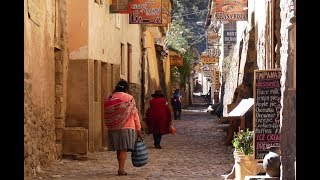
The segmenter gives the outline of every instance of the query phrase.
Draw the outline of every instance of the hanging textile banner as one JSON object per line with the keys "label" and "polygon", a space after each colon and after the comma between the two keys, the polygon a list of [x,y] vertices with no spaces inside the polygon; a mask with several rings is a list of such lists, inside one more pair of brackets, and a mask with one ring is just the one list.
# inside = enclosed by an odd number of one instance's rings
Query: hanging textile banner
{"label": "hanging textile banner", "polygon": [[216,0],[216,18],[217,20],[226,21],[247,21],[248,19],[248,0]]}
{"label": "hanging textile banner", "polygon": [[162,0],[132,0],[129,4],[129,24],[162,24]]}
{"label": "hanging textile banner", "polygon": [[109,9],[110,9],[110,13],[116,13],[129,14],[129,10],[128,8],[129,2],[132,0],[110,0],[110,4]]}

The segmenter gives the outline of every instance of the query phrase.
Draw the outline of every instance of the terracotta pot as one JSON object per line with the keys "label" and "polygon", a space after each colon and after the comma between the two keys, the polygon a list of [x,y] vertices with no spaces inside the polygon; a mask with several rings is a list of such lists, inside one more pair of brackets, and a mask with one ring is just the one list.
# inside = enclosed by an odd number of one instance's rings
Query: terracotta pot
{"label": "terracotta pot", "polygon": [[265,169],[266,173],[269,177],[280,177],[280,167],[281,163],[280,158],[281,154],[280,147],[273,146],[268,149],[269,151],[269,153],[264,157],[263,162],[263,168]]}

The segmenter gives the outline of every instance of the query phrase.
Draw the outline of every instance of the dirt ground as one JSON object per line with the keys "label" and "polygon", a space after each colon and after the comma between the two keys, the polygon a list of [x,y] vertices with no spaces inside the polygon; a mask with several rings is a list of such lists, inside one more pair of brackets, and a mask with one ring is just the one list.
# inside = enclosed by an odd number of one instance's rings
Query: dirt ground
{"label": "dirt ground", "polygon": [[144,139],[147,143],[149,158],[148,164],[142,167],[133,167],[131,163],[131,153],[128,151],[125,167],[128,176],[117,176],[117,170],[118,166],[115,152],[104,149],[98,152],[89,153],[86,160],[59,159],[48,168],[44,170],[32,179],[63,179],[61,180],[74,179],[84,180],[91,179],[161,179],[223,179],[221,175],[229,173],[232,169],[234,162],[232,146],[224,146],[226,134],[221,128],[218,128],[217,117],[210,117],[206,111],[205,107],[193,107],[183,110],[181,120],[174,120],[173,124],[177,129],[176,135],[163,135],[161,143],[162,149],[156,149],[154,148],[152,135],[144,135]]}

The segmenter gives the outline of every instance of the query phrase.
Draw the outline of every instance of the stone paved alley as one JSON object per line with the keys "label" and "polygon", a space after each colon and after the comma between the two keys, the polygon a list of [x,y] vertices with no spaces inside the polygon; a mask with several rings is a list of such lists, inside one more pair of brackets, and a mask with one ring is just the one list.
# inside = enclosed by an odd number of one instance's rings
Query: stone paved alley
{"label": "stone paved alley", "polygon": [[49,168],[44,170],[38,175],[36,179],[224,179],[220,176],[231,171],[234,161],[232,151],[232,147],[224,145],[226,134],[222,129],[217,127],[217,118],[208,116],[204,107],[191,107],[182,111],[182,120],[174,120],[174,126],[178,129],[175,135],[164,135],[161,144],[164,149],[154,149],[152,135],[144,135],[147,144],[149,156],[149,161],[147,165],[139,168],[131,166],[131,153],[128,153],[125,168],[128,174],[128,177],[117,177],[117,162],[115,152],[111,152],[104,150],[97,152],[88,154],[88,159],[83,161],[79,160],[62,159],[58,160]]}

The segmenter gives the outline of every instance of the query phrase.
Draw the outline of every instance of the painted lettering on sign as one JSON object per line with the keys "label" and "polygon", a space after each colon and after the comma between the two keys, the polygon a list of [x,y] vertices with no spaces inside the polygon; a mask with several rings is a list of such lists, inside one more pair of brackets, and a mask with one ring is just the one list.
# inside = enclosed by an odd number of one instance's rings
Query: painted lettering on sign
{"label": "painted lettering on sign", "polygon": [[265,155],[269,152],[268,149],[271,146],[279,146],[280,142],[280,116],[281,102],[280,104],[281,96],[281,83],[280,85],[281,71],[279,70],[255,70],[254,79],[254,98],[255,102],[254,115],[254,137],[255,135],[254,151],[255,159],[263,159]]}
{"label": "painted lettering on sign", "polygon": [[217,20],[230,21],[244,21],[248,20],[248,0],[216,0],[216,18]]}
{"label": "painted lettering on sign", "polygon": [[129,24],[162,24],[162,0],[132,0],[129,4]]}
{"label": "painted lettering on sign", "polygon": [[205,56],[201,56],[201,62],[205,64],[213,64],[218,62],[220,60],[216,57]]}
{"label": "painted lettering on sign", "polygon": [[224,32],[224,36],[223,41],[224,39],[224,44],[235,44],[237,41],[237,34],[236,30],[225,30]]}

